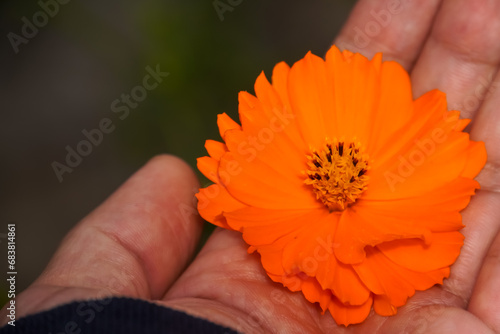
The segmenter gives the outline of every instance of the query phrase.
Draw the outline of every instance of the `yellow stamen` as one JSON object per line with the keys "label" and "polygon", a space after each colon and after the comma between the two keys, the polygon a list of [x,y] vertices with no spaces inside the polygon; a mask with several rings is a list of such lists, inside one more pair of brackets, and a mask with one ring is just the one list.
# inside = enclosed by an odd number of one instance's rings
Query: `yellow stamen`
{"label": "yellow stamen", "polygon": [[321,200],[330,211],[341,211],[351,204],[355,202],[366,189],[369,177],[366,174],[369,169],[368,160],[368,155],[363,153],[360,143],[355,141],[347,142],[342,139],[337,141],[336,137],[333,141],[326,140],[325,146],[319,151],[313,149],[312,154],[307,156],[308,160],[307,164],[309,168],[306,172],[307,176],[305,183],[312,186],[318,200]]}

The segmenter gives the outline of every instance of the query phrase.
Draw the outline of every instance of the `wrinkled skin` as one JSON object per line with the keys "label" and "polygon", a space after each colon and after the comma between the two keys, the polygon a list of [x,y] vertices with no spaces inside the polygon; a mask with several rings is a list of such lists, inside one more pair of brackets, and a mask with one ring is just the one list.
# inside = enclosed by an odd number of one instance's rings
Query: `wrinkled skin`
{"label": "wrinkled skin", "polygon": [[[195,213],[194,192],[199,184],[188,166],[174,157],[160,156],[150,161],[99,207],[75,227],[68,235],[44,272],[32,285],[16,298],[17,317],[35,313],[70,301],[114,295],[124,295],[148,300],[206,318],[247,333],[456,333],[500,333],[500,234],[500,175],[499,171],[500,113],[500,75],[496,75],[500,60],[500,2],[487,0],[407,1],[360,0],[335,42],[340,48],[362,53],[370,59],[378,51],[384,52],[384,60],[397,60],[411,73],[415,98],[435,87],[447,93],[450,108],[462,110],[462,117],[473,119],[470,131],[472,139],[484,141],[488,152],[488,163],[477,179],[483,186],[463,213],[465,242],[461,255],[452,268],[451,276],[444,284],[415,294],[396,316],[385,318],[372,313],[364,323],[347,327],[337,326],[329,314],[321,315],[318,307],[306,301],[301,293],[293,293],[272,282],[262,269],[258,254],[248,255],[240,233],[217,229],[200,253],[190,262],[201,232],[202,222]],[[390,16],[390,22],[367,41],[356,38],[357,27],[364,31],[366,22],[375,20],[370,11],[387,10],[390,2],[401,5]],[[4,307],[1,319],[6,320]]]}

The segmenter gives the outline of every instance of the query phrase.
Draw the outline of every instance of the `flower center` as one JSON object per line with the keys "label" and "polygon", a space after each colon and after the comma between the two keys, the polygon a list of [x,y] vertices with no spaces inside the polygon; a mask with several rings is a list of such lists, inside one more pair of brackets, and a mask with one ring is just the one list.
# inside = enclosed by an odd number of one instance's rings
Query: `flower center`
{"label": "flower center", "polygon": [[312,186],[318,200],[321,200],[330,211],[342,211],[349,205],[355,202],[358,197],[366,190],[369,177],[366,174],[369,168],[368,161],[368,155],[362,152],[361,144],[355,141],[349,142],[335,139],[332,141],[327,140],[325,146],[320,150],[312,150],[312,154],[307,156],[308,160],[307,164],[309,168],[306,172],[307,176],[305,183]]}

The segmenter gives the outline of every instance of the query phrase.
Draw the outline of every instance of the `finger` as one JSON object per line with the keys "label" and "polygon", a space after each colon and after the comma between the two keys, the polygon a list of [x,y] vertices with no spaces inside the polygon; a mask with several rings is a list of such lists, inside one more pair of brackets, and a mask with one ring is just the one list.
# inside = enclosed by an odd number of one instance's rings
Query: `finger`
{"label": "finger", "polygon": [[[488,155],[488,160],[482,171],[476,179],[480,183],[481,188],[467,209],[464,213],[464,221],[469,222],[463,230],[466,241],[456,265],[457,274],[452,289],[453,293],[466,296],[466,301],[475,286],[481,283],[475,283],[480,270],[490,270],[481,268],[492,262],[491,258],[498,246],[491,246],[500,228],[500,212],[498,208],[500,204],[500,179],[499,175],[500,151],[497,143],[500,142],[500,124],[498,120],[498,106],[500,102],[500,92],[497,88],[498,84],[493,84],[487,98],[478,113],[471,130],[471,137],[475,140],[484,141]],[[498,75],[494,82],[500,82],[500,75]],[[488,258],[486,256],[490,250]]]}
{"label": "finger", "polygon": [[[194,210],[194,191],[198,184],[195,176],[190,168],[179,159],[171,156],[160,156],[153,159],[121,186],[113,195],[75,227],[65,239],[44,272],[24,294],[28,301],[31,294],[58,299],[54,304],[77,298],[93,298],[95,293],[104,294],[116,294],[142,298],[159,298],[181,272],[195,249],[201,229],[201,223]],[[51,292],[59,292],[60,296],[54,297]]]}
{"label": "finger", "polygon": [[446,93],[450,109],[463,110],[462,117],[471,118],[479,106],[496,71],[500,61],[500,44],[497,37],[500,33],[500,1],[484,0],[473,1],[467,0],[445,0],[436,17],[433,28],[412,73],[414,96],[417,97],[430,90],[438,88]]}
{"label": "finger", "polygon": [[484,103],[478,112],[471,129],[471,138],[485,143],[488,158],[485,166],[476,179],[480,182],[482,191],[486,191],[490,193],[500,193],[500,149],[498,145],[500,141],[500,123],[499,119],[500,113],[498,106],[500,105],[500,71],[496,76],[489,88]]}
{"label": "finger", "polygon": [[108,280],[118,273],[123,273],[125,281],[123,286],[134,285],[134,291],[126,291],[137,297],[158,299],[164,292],[169,284],[178,276],[194,250],[200,233],[201,225],[196,215],[187,215],[182,211],[194,208],[193,195],[198,183],[193,173],[187,165],[175,157],[161,156],[155,158],[131,178],[103,204],[81,222],[69,235],[54,257],[45,273],[40,277],[39,282],[52,285],[108,288],[113,291]]}
{"label": "finger", "polygon": [[447,305],[452,305],[463,308],[466,308],[468,304],[482,266],[483,260],[498,230],[500,219],[500,214],[494,212],[494,208],[498,208],[500,204],[500,196],[479,189],[467,208],[462,214],[465,226],[461,231],[465,238],[465,241],[458,258],[452,267],[450,277],[444,281],[440,297],[440,303]]}
{"label": "finger", "polygon": [[469,304],[468,310],[484,321],[487,325],[498,333],[500,330],[500,312],[498,311],[500,308],[500,291],[498,288],[498,284],[500,281],[500,234],[497,233],[496,238],[485,259]]}
{"label": "finger", "polygon": [[500,212],[498,208],[500,204],[500,187],[499,174],[500,150],[497,144],[500,140],[500,125],[498,121],[498,106],[500,102],[500,92],[497,88],[500,81],[500,74],[492,84],[485,100],[479,111],[471,128],[471,139],[485,142],[488,159],[485,166],[476,179],[480,184],[481,188],[473,198],[467,209],[463,211],[463,220],[466,227],[461,231],[465,237],[465,242],[460,255],[452,268],[451,276],[444,284],[444,290],[452,296],[458,296],[461,301],[457,306],[466,307],[470,298],[485,257],[494,239],[500,228]]}
{"label": "finger", "polygon": [[378,52],[383,52],[385,60],[395,60],[409,70],[417,57],[429,31],[436,11],[439,6],[440,0],[413,1],[407,0],[360,0],[357,4],[344,27],[334,43],[340,48],[361,53],[369,58]]}

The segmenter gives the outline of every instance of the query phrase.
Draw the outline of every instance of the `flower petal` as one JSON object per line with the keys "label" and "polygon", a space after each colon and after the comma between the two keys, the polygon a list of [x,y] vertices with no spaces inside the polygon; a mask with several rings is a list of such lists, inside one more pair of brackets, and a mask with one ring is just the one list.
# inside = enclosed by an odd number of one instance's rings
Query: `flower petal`
{"label": "flower petal", "polygon": [[323,312],[330,306],[332,299],[331,293],[327,290],[323,290],[315,279],[308,277],[304,277],[302,280],[302,287],[301,285],[302,292],[307,300],[312,303],[318,303],[323,311]]}
{"label": "flower petal", "polygon": [[271,278],[275,281],[279,282],[283,282],[284,277],[288,275],[285,271],[282,264],[283,250],[286,245],[295,235],[288,234],[276,240],[270,244],[258,246],[256,247],[258,252],[261,256],[261,262],[263,267]]}
{"label": "flower petal", "polygon": [[352,266],[344,264],[336,260],[335,255],[328,256],[328,261],[319,262],[319,267],[315,276],[323,289],[330,289],[335,296],[345,305],[363,305],[370,297],[371,291],[366,287],[352,267]]}
{"label": "flower petal", "polygon": [[434,233],[430,244],[426,245],[423,241],[418,239],[402,240],[397,240],[380,244],[376,247],[392,261],[397,264],[411,270],[421,272],[426,272],[435,270],[449,266],[454,263],[460,252],[460,248],[462,247],[464,238],[462,234],[458,232],[446,232],[442,233]]}
{"label": "flower petal", "polygon": [[[423,145],[425,144],[416,144],[397,157],[393,158],[386,164],[377,168],[373,167],[369,172],[370,178],[370,183],[368,188],[363,195],[364,199],[383,200],[402,198],[415,197],[434,190],[454,180],[459,177],[465,168],[468,155],[469,138],[467,134],[457,132],[447,133],[446,141],[442,144],[434,144],[429,140],[430,145],[427,154]],[[431,136],[430,132],[425,136]]]}
{"label": "flower petal", "polygon": [[238,201],[232,196],[227,191],[224,187],[218,184],[214,184],[208,187],[202,188],[196,195],[198,202],[198,211],[203,218],[213,224],[227,229],[231,229],[223,216],[223,212],[229,212],[244,208],[246,205]]}
{"label": "flower petal", "polygon": [[335,299],[333,299],[329,306],[329,310],[332,316],[335,320],[338,325],[342,325],[347,326],[351,324],[355,324],[363,322],[367,318],[370,313],[371,307],[373,303],[373,299],[370,295],[370,297],[363,305],[355,306],[346,305]]}
{"label": "flower petal", "polygon": [[[386,145],[375,145],[373,151],[370,155],[375,158],[373,168],[380,166],[392,157],[396,157],[410,145],[414,145],[414,138],[421,139],[422,135],[431,127],[435,126],[444,119],[447,113],[447,108],[446,95],[442,92],[438,90],[433,90],[426,93],[412,103],[414,104],[409,107],[411,118],[402,126],[398,129],[395,125],[385,135],[390,137]],[[377,140],[375,134],[372,140]],[[404,107],[400,104],[399,109]],[[403,111],[404,114],[409,111]],[[404,101],[399,102],[404,104]],[[380,108],[382,108],[382,102]],[[393,109],[389,107],[389,110]]]}
{"label": "flower petal", "polygon": [[300,131],[305,142],[314,147],[320,147],[327,136],[336,133],[334,126],[338,123],[334,120],[335,110],[334,97],[332,93],[333,89],[333,83],[327,75],[324,60],[316,56],[309,52],[303,59],[295,63],[290,71],[288,83],[289,96],[292,109],[297,117],[297,122],[300,127]]}
{"label": "flower petal", "polygon": [[274,67],[272,75],[272,84],[275,90],[280,97],[284,107],[284,111],[290,112],[292,110],[290,104],[289,96],[288,91],[288,79],[290,68],[285,62],[280,62]]}
{"label": "flower petal", "polygon": [[333,240],[338,219],[338,215],[333,214],[329,214],[327,210],[316,210],[316,212],[310,214],[306,219],[302,219],[302,225],[296,236],[284,249],[282,262],[286,271],[294,273],[298,272],[302,272],[310,276],[315,276],[321,262],[324,266],[326,260],[331,256],[333,245],[328,244],[328,240]]}
{"label": "flower petal", "polygon": [[[232,152],[236,151],[245,156],[249,161],[257,158],[269,164],[277,164],[276,168],[295,170],[302,170],[304,163],[304,156],[306,151],[306,147],[297,128],[294,114],[284,109],[279,97],[262,73],[256,81],[255,89],[258,94],[258,98],[246,92],[239,93],[239,112],[245,137],[237,147],[232,147]],[[287,165],[280,165],[286,160]]]}
{"label": "flower petal", "polygon": [[[333,88],[325,93],[328,95],[322,100],[333,99],[333,110],[334,114],[331,119],[325,120],[336,125],[326,129],[331,131],[325,136],[341,138],[345,137],[346,140],[351,140],[355,137],[366,147],[370,146],[375,116],[374,108],[379,104],[381,96],[380,82],[381,78],[381,55],[376,55],[371,62],[365,57],[360,54],[342,53],[334,46],[327,52],[325,60],[328,76],[328,81],[332,81]],[[325,115],[331,112],[328,110],[324,110]],[[389,113],[393,108],[390,110],[383,111]]]}
{"label": "flower petal", "polygon": [[322,215],[322,211],[300,210],[269,210],[250,207],[231,212],[225,214],[229,226],[233,229],[243,232],[243,237],[248,244],[255,246],[268,245],[273,244],[276,240],[307,226],[309,221],[318,219]]}
{"label": "flower petal", "polygon": [[225,140],[225,135],[226,131],[234,129],[241,129],[240,125],[230,118],[226,113],[223,113],[218,115],[217,122],[219,129],[220,136]]}
{"label": "flower petal", "polygon": [[392,146],[392,136],[406,126],[414,114],[413,101],[410,79],[408,74],[401,65],[395,62],[390,61],[382,63],[380,71],[380,87],[377,87],[380,96],[377,102],[367,106],[373,108],[375,105],[376,111],[367,113],[375,116],[368,119],[371,134],[367,144],[367,151],[370,156],[378,157],[380,150]]}
{"label": "flower petal", "polygon": [[203,175],[204,175],[213,182],[215,183],[219,182],[218,171],[219,166],[219,162],[211,157],[205,156],[206,157],[201,157],[197,159],[197,167]]}
{"label": "flower petal", "polygon": [[344,211],[341,217],[335,238],[335,254],[338,260],[346,264],[353,264],[362,262],[365,258],[365,246],[374,246],[384,242],[400,239],[417,238],[423,239],[427,241],[431,239],[431,234],[429,230],[418,225],[418,222],[408,221],[404,215],[400,216],[394,215],[385,215],[366,208],[359,210],[352,208]]}
{"label": "flower petal", "polygon": [[471,142],[468,149],[468,156],[465,167],[461,175],[464,177],[473,178],[477,176],[484,166],[487,159],[487,155],[484,142]]}
{"label": "flower petal", "polygon": [[[316,199],[314,195],[303,182],[305,178],[301,172],[293,169],[280,169],[279,166],[284,162],[277,159],[273,161],[262,161],[259,154],[254,160],[249,161],[247,156],[234,151],[233,147],[238,145],[245,140],[245,135],[240,131],[235,130],[226,132],[228,148],[232,151],[227,153],[221,158],[220,169],[228,171],[228,175],[227,182],[222,181],[227,188],[229,192],[239,200],[251,206],[269,209],[308,209],[320,208],[321,204]],[[219,176],[222,177],[219,170]]]}
{"label": "flower petal", "polygon": [[388,298],[384,295],[374,295],[373,302],[373,308],[376,313],[382,316],[392,316],[396,314],[397,314],[397,308],[391,304]]}
{"label": "flower petal", "polygon": [[353,267],[365,285],[375,294],[385,296],[392,306],[397,307],[404,305],[408,297],[412,296],[417,289],[420,290],[428,289],[435,284],[441,284],[443,279],[449,275],[449,268],[445,268],[423,273],[409,270],[395,264],[376,248],[367,247],[366,252],[367,253],[366,260],[362,263],[353,265]]}
{"label": "flower petal", "polygon": [[433,232],[440,232],[457,231],[463,227],[461,215],[459,211],[463,210],[468,204],[472,195],[479,186],[476,180],[460,177],[452,182],[430,192],[414,198],[406,198],[391,200],[360,200],[356,207],[360,210],[368,209],[386,215],[405,216],[407,220],[417,222],[418,225]]}
{"label": "flower petal", "polygon": [[205,145],[205,147],[207,151],[210,156],[211,157],[217,160],[220,160],[223,155],[223,154],[227,152],[227,148],[225,144],[217,141],[211,140],[206,140]]}

